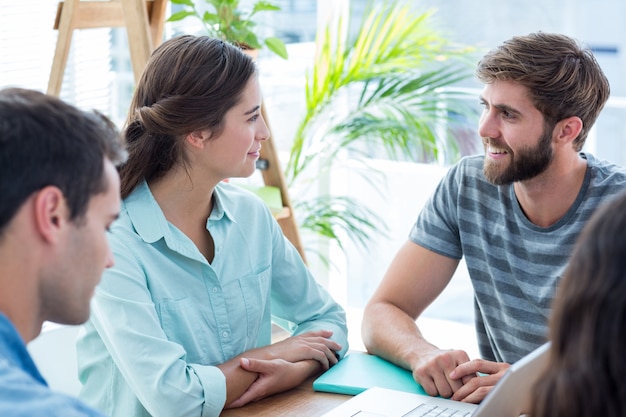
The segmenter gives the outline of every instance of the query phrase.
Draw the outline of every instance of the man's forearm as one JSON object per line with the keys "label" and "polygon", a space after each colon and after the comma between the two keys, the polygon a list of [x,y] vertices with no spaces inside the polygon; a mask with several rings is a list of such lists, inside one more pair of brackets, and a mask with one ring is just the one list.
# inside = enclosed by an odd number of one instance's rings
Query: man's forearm
{"label": "man's forearm", "polygon": [[384,358],[407,369],[411,369],[422,353],[438,349],[433,345],[425,340],[414,320],[401,310],[391,304],[375,303],[367,306],[364,312],[362,327],[362,336],[364,344],[368,352]]}

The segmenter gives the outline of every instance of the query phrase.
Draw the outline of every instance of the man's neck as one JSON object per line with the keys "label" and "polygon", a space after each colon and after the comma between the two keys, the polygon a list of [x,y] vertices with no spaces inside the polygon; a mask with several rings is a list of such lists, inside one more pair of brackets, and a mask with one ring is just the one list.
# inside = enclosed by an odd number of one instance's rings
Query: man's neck
{"label": "man's neck", "polygon": [[16,298],[11,302],[7,303],[3,297],[0,301],[0,311],[9,319],[26,345],[28,343],[34,339],[40,334],[43,321],[35,320],[35,311],[26,311],[26,308],[20,308],[15,306],[20,300]]}
{"label": "man's neck", "polygon": [[[40,259],[41,255],[32,245],[25,247],[19,244],[11,245],[4,244],[0,249],[0,289],[0,309],[11,321],[24,341],[28,343],[39,335],[43,321],[39,319],[41,315],[41,307],[39,303],[39,285],[36,278],[38,273],[36,259]],[[13,241],[20,241],[19,236],[10,236]]]}
{"label": "man's neck", "polygon": [[559,221],[568,211],[576,199],[583,184],[588,162],[577,154],[575,158],[555,160],[545,172],[530,180],[514,183],[515,194],[522,209],[527,218],[534,224],[541,227],[548,227]]}

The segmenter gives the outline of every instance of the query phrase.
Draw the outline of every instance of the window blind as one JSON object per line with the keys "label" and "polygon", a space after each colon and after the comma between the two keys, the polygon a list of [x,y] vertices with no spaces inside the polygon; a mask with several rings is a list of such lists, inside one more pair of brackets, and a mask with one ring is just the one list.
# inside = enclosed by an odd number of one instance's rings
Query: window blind
{"label": "window blind", "polygon": [[[14,86],[46,91],[56,45],[57,31],[53,29],[57,8],[58,0],[22,0],[18,1],[0,0],[0,83],[0,87]],[[115,104],[112,99],[111,88],[112,78],[110,44],[110,29],[88,29],[74,31],[61,94],[61,98],[83,109],[97,109],[108,115],[112,113],[112,109]]]}

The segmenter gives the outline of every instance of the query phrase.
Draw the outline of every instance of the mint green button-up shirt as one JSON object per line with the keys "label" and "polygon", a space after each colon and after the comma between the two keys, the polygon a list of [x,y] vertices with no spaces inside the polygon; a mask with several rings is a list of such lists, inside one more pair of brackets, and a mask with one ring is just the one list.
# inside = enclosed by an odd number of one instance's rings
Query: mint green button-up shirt
{"label": "mint green button-up shirt", "polygon": [[218,416],[225,403],[226,395],[225,377],[216,366],[248,350],[271,343],[271,323],[273,318],[288,324],[293,334],[322,329],[333,330],[333,339],[343,347],[342,356],[348,347],[345,312],[313,278],[296,250],[289,242],[265,205],[258,197],[233,185],[221,182],[214,191],[214,207],[206,225],[214,241],[216,255],[210,265],[189,238],[167,221],[145,182],[123,201],[120,217],[111,228],[110,243],[116,264],[105,272],[93,298],[91,316],[77,342],[79,376],[84,386],[80,396],[87,402],[112,416],[128,417],[137,416]]}

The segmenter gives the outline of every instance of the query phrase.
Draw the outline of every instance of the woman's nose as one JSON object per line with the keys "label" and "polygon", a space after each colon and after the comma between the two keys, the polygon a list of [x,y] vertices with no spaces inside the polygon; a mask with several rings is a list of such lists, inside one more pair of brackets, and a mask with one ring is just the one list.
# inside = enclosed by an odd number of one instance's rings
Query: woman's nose
{"label": "woman's nose", "polygon": [[257,140],[264,141],[270,138],[270,133],[269,128],[263,116],[261,116],[261,125],[262,125],[257,133],[256,138]]}

